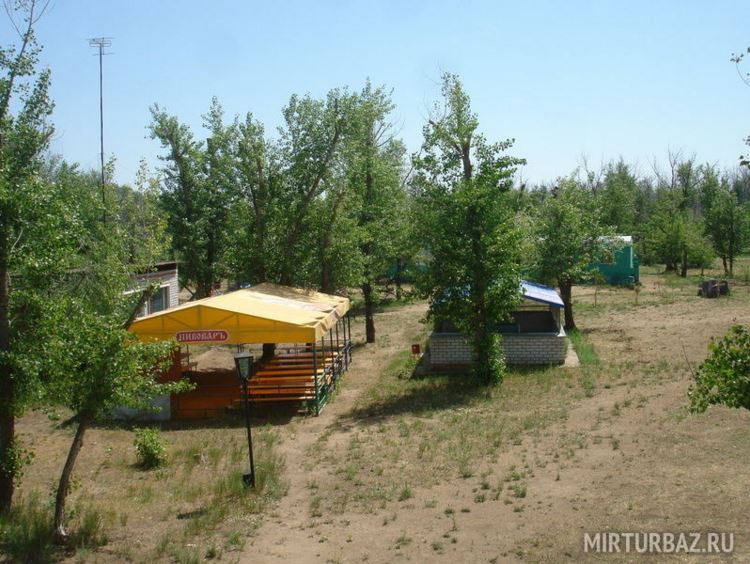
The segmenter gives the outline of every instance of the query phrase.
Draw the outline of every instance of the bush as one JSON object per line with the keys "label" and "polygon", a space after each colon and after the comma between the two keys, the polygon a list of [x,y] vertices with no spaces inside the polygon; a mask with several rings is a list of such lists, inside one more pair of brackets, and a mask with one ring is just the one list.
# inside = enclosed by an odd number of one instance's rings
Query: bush
{"label": "bush", "polygon": [[689,389],[690,410],[694,412],[703,412],[711,405],[722,404],[729,407],[750,409],[750,333],[745,326],[736,325],[720,340],[709,345],[709,355],[695,375],[696,383]]}
{"label": "bush", "polygon": [[167,460],[166,453],[166,446],[157,428],[141,428],[135,430],[135,437],[134,444],[137,453],[138,463],[142,468],[149,469],[160,467],[166,464]]}

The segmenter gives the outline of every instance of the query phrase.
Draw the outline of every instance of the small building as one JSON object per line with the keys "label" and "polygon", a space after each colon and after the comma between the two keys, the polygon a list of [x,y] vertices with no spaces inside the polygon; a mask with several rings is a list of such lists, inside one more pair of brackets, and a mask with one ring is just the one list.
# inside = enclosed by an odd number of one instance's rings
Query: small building
{"label": "small building", "polygon": [[606,284],[632,286],[639,283],[639,270],[640,262],[635,253],[632,236],[618,235],[620,236],[604,237],[607,256],[600,262],[594,262],[589,265],[590,270],[598,270],[603,276]]}
{"label": "small building", "polygon": [[140,272],[132,275],[132,288],[125,294],[132,294],[140,291],[151,284],[155,285],[155,290],[150,298],[143,306],[137,317],[141,317],[179,306],[179,289],[178,264],[175,260],[156,263],[151,271],[145,272]]}
{"label": "small building", "polygon": [[[179,274],[177,261],[163,261],[155,264],[152,269],[147,272],[139,272],[131,275],[130,289],[126,291],[125,295],[141,294],[144,288],[154,284],[155,289],[149,300],[144,303],[136,317],[140,318],[175,307],[179,305]],[[152,400],[151,405],[157,410],[153,412],[138,410],[121,406],[114,409],[114,418],[135,420],[139,419],[168,420],[170,416],[170,396],[160,396]]]}
{"label": "small building", "polygon": [[[497,325],[497,331],[502,337],[502,344],[508,365],[558,365],[564,363],[567,351],[567,340],[561,321],[561,312],[564,305],[556,290],[550,287],[522,280],[523,301],[511,315],[511,319]],[[435,331],[431,334],[429,351],[431,368],[436,371],[463,370],[473,362],[473,352],[468,338],[456,328],[452,321],[442,320],[436,323]]]}

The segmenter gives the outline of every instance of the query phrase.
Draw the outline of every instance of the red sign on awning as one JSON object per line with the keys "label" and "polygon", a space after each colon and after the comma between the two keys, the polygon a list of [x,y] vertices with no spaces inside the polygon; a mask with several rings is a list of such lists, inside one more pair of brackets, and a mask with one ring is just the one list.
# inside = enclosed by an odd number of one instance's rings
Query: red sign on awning
{"label": "red sign on awning", "polygon": [[180,343],[192,343],[215,342],[226,342],[229,338],[229,333],[224,330],[195,330],[193,331],[184,331],[176,333],[175,339]]}

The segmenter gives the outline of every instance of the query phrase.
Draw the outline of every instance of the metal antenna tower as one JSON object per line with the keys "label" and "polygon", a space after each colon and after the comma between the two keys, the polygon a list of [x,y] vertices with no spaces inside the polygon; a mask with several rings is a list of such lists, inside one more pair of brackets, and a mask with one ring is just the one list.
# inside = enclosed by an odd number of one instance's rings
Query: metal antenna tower
{"label": "metal antenna tower", "polygon": [[103,56],[111,54],[103,51],[112,45],[112,37],[99,37],[89,39],[89,45],[98,48],[99,65],[100,107],[100,153],[101,175],[101,189],[102,203],[104,207],[104,217],[106,221],[105,183],[104,142],[103,109]]}

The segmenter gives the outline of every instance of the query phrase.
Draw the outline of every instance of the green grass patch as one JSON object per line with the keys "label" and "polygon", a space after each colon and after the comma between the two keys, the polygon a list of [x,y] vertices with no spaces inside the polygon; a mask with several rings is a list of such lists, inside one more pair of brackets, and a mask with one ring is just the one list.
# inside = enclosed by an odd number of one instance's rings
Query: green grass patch
{"label": "green grass patch", "polygon": [[581,365],[586,366],[597,366],[601,363],[599,357],[593,345],[588,340],[585,335],[580,332],[576,329],[568,331],[568,335],[578,356]]}
{"label": "green grass patch", "polygon": [[[53,522],[52,504],[46,502],[35,491],[31,494],[15,502],[9,514],[0,518],[0,551],[9,562],[52,562],[64,558],[63,548],[55,544]],[[83,554],[107,543],[105,516],[102,512],[89,505],[80,502],[74,504],[68,512],[67,528],[69,535],[68,548]]]}

